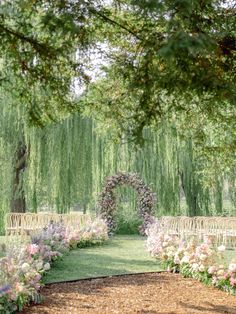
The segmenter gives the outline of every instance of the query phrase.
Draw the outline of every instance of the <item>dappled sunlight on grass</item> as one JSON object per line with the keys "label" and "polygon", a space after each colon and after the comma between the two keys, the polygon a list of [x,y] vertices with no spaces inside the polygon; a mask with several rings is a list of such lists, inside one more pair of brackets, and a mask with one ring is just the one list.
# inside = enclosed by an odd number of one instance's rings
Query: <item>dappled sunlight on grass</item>
{"label": "dappled sunlight on grass", "polygon": [[92,277],[107,276],[123,274],[160,271],[162,269],[156,261],[150,257],[145,247],[145,238],[133,235],[131,236],[115,236],[106,244],[102,246],[76,250],[69,253],[62,261],[58,261],[47,276],[45,278],[46,282],[52,282],[85,278]]}

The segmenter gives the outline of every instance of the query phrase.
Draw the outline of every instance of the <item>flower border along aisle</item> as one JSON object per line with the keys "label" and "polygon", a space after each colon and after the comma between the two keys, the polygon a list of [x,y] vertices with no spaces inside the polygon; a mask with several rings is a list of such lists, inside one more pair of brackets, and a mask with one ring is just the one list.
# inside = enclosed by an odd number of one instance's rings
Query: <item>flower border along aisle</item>
{"label": "flower border along aisle", "polygon": [[97,218],[86,223],[83,228],[75,228],[67,227],[62,223],[52,223],[30,239],[30,243],[22,245],[12,245],[7,249],[6,256],[0,259],[0,314],[14,313],[23,309],[24,305],[29,304],[30,301],[39,302],[41,299],[39,291],[43,284],[42,277],[45,272],[49,271],[53,262],[57,259],[62,257],[65,252],[80,247],[90,246],[96,244],[101,244],[108,239],[107,224],[102,220]]}
{"label": "flower border along aisle", "polygon": [[203,243],[197,243],[194,237],[187,242],[182,240],[177,236],[169,235],[158,231],[159,227],[158,222],[151,225],[147,231],[148,238],[147,239],[147,248],[150,254],[162,263],[163,267],[168,271],[175,272],[180,272],[185,277],[192,277],[206,284],[215,286],[236,296],[236,261],[226,265],[224,260],[223,253],[226,248],[222,245],[217,248],[214,248],[209,238],[205,237]]}

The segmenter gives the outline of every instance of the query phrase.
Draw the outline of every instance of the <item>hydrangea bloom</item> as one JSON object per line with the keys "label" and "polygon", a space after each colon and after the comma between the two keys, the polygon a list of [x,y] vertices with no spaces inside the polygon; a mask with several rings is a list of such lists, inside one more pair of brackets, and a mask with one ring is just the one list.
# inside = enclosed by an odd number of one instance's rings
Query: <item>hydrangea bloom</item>
{"label": "hydrangea bloom", "polygon": [[203,243],[197,243],[194,237],[187,242],[182,240],[174,235],[169,235],[159,231],[159,227],[157,223],[152,224],[147,231],[148,238],[146,243],[149,253],[164,264],[162,265],[169,271],[179,271],[185,276],[190,276],[209,284],[209,283],[226,291],[236,294],[236,263],[232,262],[226,268],[226,265],[219,261],[223,261],[223,253],[226,247],[222,245],[216,249],[213,246],[210,238],[205,236]]}
{"label": "hydrangea bloom", "polygon": [[63,253],[73,247],[70,243],[75,242],[75,247],[80,246],[80,242],[84,246],[90,244],[101,243],[108,239],[107,228],[105,222],[100,219],[90,220],[83,228],[68,228],[62,223],[51,223],[31,239],[31,243],[22,245],[14,245],[8,248],[6,256],[0,259],[0,313],[12,313],[23,308],[24,304],[28,303],[30,300],[35,301],[39,299],[39,290],[42,285],[42,275],[51,268],[51,264],[54,260],[63,255]]}

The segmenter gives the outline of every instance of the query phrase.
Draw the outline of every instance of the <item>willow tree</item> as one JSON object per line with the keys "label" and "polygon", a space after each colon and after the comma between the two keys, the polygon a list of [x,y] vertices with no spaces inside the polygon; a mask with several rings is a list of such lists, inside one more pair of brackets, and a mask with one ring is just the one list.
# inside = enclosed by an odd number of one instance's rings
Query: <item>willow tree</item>
{"label": "willow tree", "polygon": [[[111,7],[106,12],[102,12],[100,16],[106,23],[103,28],[98,30],[101,38],[109,43],[109,62],[104,71],[106,75],[99,81],[91,85],[84,96],[82,102],[85,112],[89,112],[90,116],[102,121],[105,128],[109,128],[118,138],[122,139],[124,132],[130,140],[136,143],[143,143],[143,130],[148,126],[156,127],[157,131],[166,119],[177,127],[179,134],[187,140],[193,141],[193,148],[197,150],[200,159],[205,159],[204,164],[211,164],[211,167],[205,167],[202,171],[205,177],[209,176],[209,182],[215,177],[214,168],[216,164],[224,173],[235,165],[235,131],[236,124],[235,95],[235,59],[236,47],[234,17],[235,13],[235,8],[231,2],[225,9],[220,1],[153,1],[118,1],[119,5],[115,8]],[[108,23],[113,23],[113,27],[107,28]]]}
{"label": "willow tree", "polygon": [[[102,121],[104,126],[117,139],[130,139],[138,143],[142,142],[146,127],[152,126],[159,133],[166,120],[170,129],[173,124],[180,135],[193,144],[193,148],[202,147],[200,158],[205,159],[203,164],[211,163],[223,171],[233,168],[235,155],[235,24],[235,7],[231,4],[222,7],[223,1],[213,0],[201,1],[167,0],[161,1],[125,0],[103,1],[96,0],[70,1],[5,0],[0,3],[0,63],[1,96],[9,93],[9,102],[18,108],[23,124],[31,124],[42,127],[49,123],[67,118],[71,112],[80,111]],[[58,148],[54,135],[52,135],[54,147],[59,153],[54,165],[57,170],[50,183],[52,198],[62,210],[70,204],[72,191],[70,187],[73,174],[66,175],[73,171],[71,154]],[[15,187],[13,193],[19,191],[21,180],[31,167],[26,167],[25,159],[29,157],[37,164],[36,152],[48,148],[46,140],[48,134],[39,142],[33,140],[29,146],[29,132],[24,129],[21,137],[16,137],[15,151],[11,153],[15,160],[14,172]],[[90,57],[98,47],[106,62],[103,68],[105,74],[101,80],[91,85],[87,70],[91,70]],[[32,185],[30,195],[34,195],[35,208],[41,197],[36,192],[41,176],[38,171],[33,169]],[[197,191],[199,186],[195,178],[183,175],[182,183],[190,182]],[[76,86],[87,86],[82,98],[76,99],[75,94]],[[218,178],[212,167],[204,167],[203,171],[217,182]],[[106,154],[103,149],[104,138],[96,149],[101,161]],[[171,194],[173,201],[177,199],[176,192],[177,180],[169,179],[173,186]],[[66,144],[66,136],[52,125],[53,132],[60,134],[60,139]],[[191,152],[188,159],[191,174],[195,168]],[[99,168],[95,169],[100,177],[108,171],[102,162],[102,172]],[[59,164],[68,159],[71,164],[67,164],[68,173]],[[167,172],[169,162],[165,161],[161,166],[163,173]],[[117,156],[108,162],[117,167]],[[221,180],[219,180],[215,195],[221,190]],[[24,208],[24,195],[22,194],[20,204]],[[63,185],[62,180],[65,176],[69,185]],[[89,137],[95,142],[97,136],[93,134]],[[89,148],[80,154],[88,156]],[[189,204],[196,204],[189,195]],[[174,147],[172,151],[173,158],[177,158]],[[84,135],[84,130],[79,135],[75,132],[74,137]],[[45,178],[48,173],[40,168]],[[60,121],[61,131],[66,127]],[[175,168],[170,177],[175,178]],[[88,175],[91,181],[91,168]],[[66,190],[65,194],[57,192]],[[171,185],[165,180],[166,186]]]}
{"label": "willow tree", "polygon": [[[234,69],[235,45],[235,8],[233,3],[217,0],[199,1],[168,0],[162,1],[124,0],[103,1],[97,0],[70,1],[50,0],[39,1],[31,0],[18,1],[6,0],[1,2],[1,56],[5,67],[16,75],[22,84],[19,95],[23,97],[29,118],[35,124],[42,125],[49,121],[57,120],[72,110],[80,110],[80,104],[75,104],[71,95],[71,87],[75,81],[88,82],[88,76],[84,74],[90,65],[86,59],[100,43],[107,43],[99,46],[104,54],[115,76],[123,80],[123,92],[115,97],[109,97],[107,104],[110,113],[119,125],[122,131],[126,131],[137,141],[141,140],[143,127],[158,122],[164,116],[181,112],[194,112],[196,107],[205,115],[209,117],[215,125],[219,120],[227,124],[233,120],[235,100],[235,73]],[[40,98],[33,99],[34,88],[42,90]],[[227,105],[227,114],[222,114],[223,107]],[[121,101],[123,104],[122,109],[127,114],[121,115]],[[128,100],[134,98],[133,106]],[[236,147],[231,142],[230,147]]]}
{"label": "willow tree", "polygon": [[[82,117],[78,114],[71,116],[59,123],[50,125],[42,129],[29,127],[21,122],[21,113],[10,106],[7,110],[5,99],[5,106],[1,107],[0,163],[1,176],[0,181],[0,233],[2,229],[3,218],[2,214],[10,210],[15,171],[14,166],[16,161],[15,157],[22,129],[24,132],[25,140],[29,153],[27,157],[27,166],[21,174],[21,188],[25,197],[27,211],[36,212],[40,210],[67,212],[75,207],[84,210],[88,209],[93,210],[96,206],[105,176],[112,175],[118,171],[130,171],[138,173],[156,194],[157,202],[155,210],[157,215],[203,215],[222,214],[226,208],[225,197],[223,207],[218,195],[223,196],[221,169],[215,169],[215,179],[207,189],[202,180],[202,169],[207,166],[200,160],[191,140],[186,141],[180,137],[175,126],[170,124],[166,121],[157,132],[155,128],[145,130],[145,143],[143,147],[135,150],[131,142],[121,144],[111,141],[111,132],[105,132],[97,122]],[[136,194],[131,190],[117,191],[122,204],[132,216],[136,206]],[[228,180],[230,203],[229,214],[235,213],[233,208],[235,200],[235,173],[232,169],[229,176],[222,178]]]}
{"label": "willow tree", "polygon": [[[3,169],[2,174],[4,179],[9,186],[6,190],[6,194],[9,199],[9,203],[8,205],[13,212],[25,212],[26,208],[25,193],[24,194],[23,184],[24,172],[26,168],[28,153],[29,153],[25,137],[24,109],[19,107],[17,98],[15,98],[14,91],[8,92],[1,87],[0,90],[0,99],[1,103],[0,112],[0,123],[1,127],[0,129],[1,151],[1,160],[6,160],[8,162],[3,162],[3,168],[5,167],[9,170],[7,174]],[[8,167],[11,165],[10,170]],[[8,192],[9,188],[10,195]],[[4,208],[5,203],[2,207]],[[9,75],[8,79],[10,79]]]}

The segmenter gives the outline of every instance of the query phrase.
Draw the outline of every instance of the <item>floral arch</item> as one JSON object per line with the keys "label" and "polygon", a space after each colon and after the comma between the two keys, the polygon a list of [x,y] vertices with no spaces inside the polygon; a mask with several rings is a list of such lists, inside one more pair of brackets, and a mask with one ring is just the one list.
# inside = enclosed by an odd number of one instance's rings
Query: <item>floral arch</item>
{"label": "floral arch", "polygon": [[112,176],[107,177],[104,183],[103,189],[100,195],[99,202],[100,216],[105,219],[108,225],[109,231],[111,232],[115,229],[114,214],[116,207],[116,199],[114,194],[114,190],[117,186],[122,185],[128,185],[134,188],[137,192],[137,198],[138,216],[142,219],[143,223],[140,227],[140,233],[144,234],[147,227],[153,220],[154,194],[148,186],[144,184],[143,180],[135,173],[130,173],[120,172]]}

